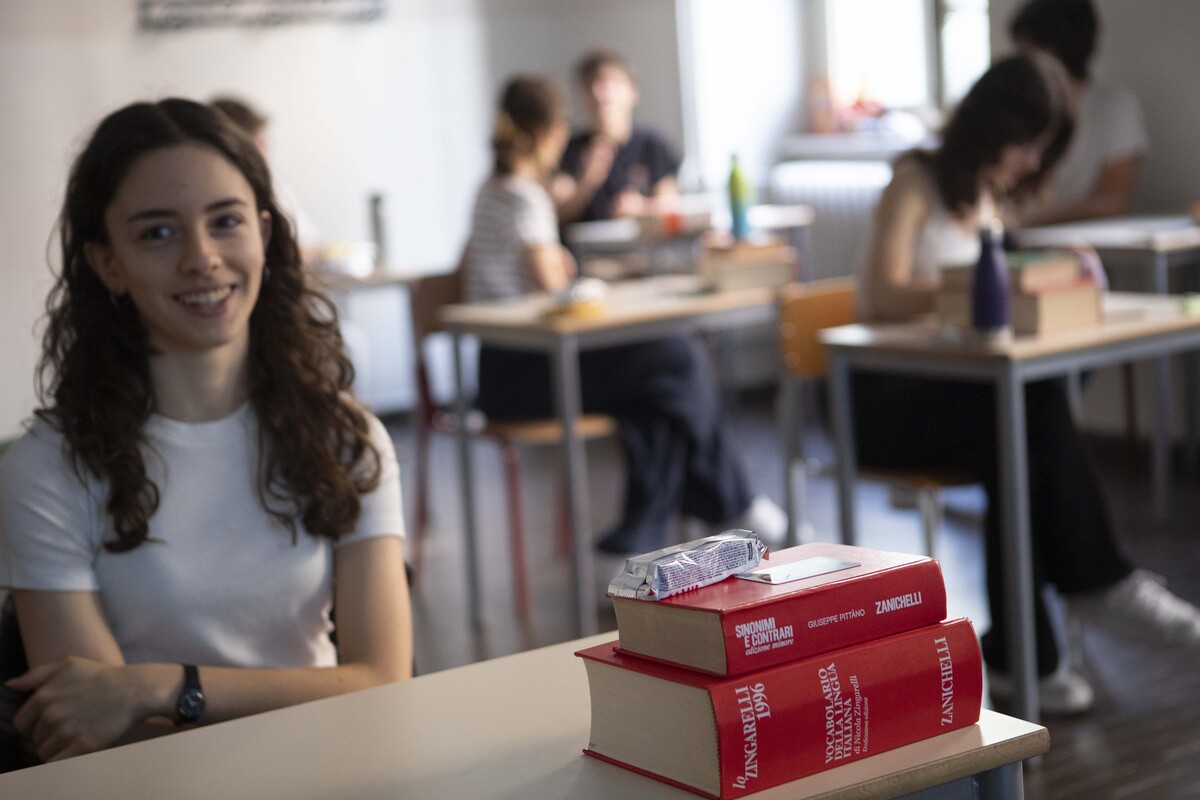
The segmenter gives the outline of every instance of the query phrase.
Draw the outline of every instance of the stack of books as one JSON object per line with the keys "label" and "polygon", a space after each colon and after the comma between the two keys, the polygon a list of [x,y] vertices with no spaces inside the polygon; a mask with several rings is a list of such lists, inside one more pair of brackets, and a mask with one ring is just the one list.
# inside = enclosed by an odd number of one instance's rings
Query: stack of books
{"label": "stack of books", "polygon": [[[1011,277],[1010,311],[1014,335],[1033,335],[1096,323],[1102,316],[1101,291],[1093,279],[1081,273],[1078,256],[1068,251],[1013,251],[1006,255]],[[971,283],[974,265],[944,267],[935,306],[940,323],[947,327],[965,329],[971,328]]]}
{"label": "stack of books", "polygon": [[657,601],[613,597],[620,640],[580,651],[588,674],[592,714],[588,755],[711,798],[735,798],[978,722],[982,695],[982,661],[975,633],[969,619],[946,620],[946,592],[938,562],[928,558],[828,543],[814,543],[778,551],[749,574]]}
{"label": "stack of books", "polygon": [[731,290],[760,287],[780,287],[797,280],[798,258],[794,247],[769,239],[757,241],[739,242],[712,237],[707,243],[699,268],[700,275],[707,284],[718,290]]}

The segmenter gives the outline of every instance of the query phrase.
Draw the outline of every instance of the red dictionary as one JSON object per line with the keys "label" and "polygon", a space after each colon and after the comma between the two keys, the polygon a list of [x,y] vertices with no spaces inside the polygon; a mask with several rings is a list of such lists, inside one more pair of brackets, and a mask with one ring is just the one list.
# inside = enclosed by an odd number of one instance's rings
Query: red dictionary
{"label": "red dictionary", "polygon": [[777,582],[765,583],[736,578],[658,601],[613,597],[621,650],[718,675],[736,675],[942,621],[946,616],[946,589],[938,562],[929,558],[829,543],[811,543],[775,552],[751,574],[770,575]]}
{"label": "red dictionary", "polygon": [[620,653],[614,642],[580,651],[588,673],[592,715],[588,755],[711,798],[736,798],[897,747],[974,724],[979,718],[982,688],[982,659],[970,620],[958,619],[733,678],[720,678]]}

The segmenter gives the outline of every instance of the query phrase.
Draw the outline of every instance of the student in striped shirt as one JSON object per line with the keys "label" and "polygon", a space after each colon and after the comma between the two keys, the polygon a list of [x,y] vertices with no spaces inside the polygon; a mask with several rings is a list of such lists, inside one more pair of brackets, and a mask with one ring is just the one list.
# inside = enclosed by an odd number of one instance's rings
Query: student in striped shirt
{"label": "student in striped shirt", "polygon": [[[579,357],[583,411],[609,414],[617,419],[628,466],[623,512],[618,524],[598,542],[600,568],[611,575],[626,556],[666,546],[668,522],[676,512],[720,526],[750,528],[772,544],[781,541],[786,525],[782,512],[767,497],[753,495],[723,416],[710,361],[701,344],[691,337],[678,337],[587,351]],[[546,187],[569,135],[564,104],[558,87],[542,77],[524,75],[511,80],[503,91],[493,134],[494,172],[480,189],[474,209],[471,234],[463,260],[465,293],[469,301],[499,300],[536,292],[560,292],[575,278],[575,262],[559,242],[554,205]],[[478,407],[491,417],[513,419],[551,416],[549,365],[544,355],[483,347],[480,354]]]}

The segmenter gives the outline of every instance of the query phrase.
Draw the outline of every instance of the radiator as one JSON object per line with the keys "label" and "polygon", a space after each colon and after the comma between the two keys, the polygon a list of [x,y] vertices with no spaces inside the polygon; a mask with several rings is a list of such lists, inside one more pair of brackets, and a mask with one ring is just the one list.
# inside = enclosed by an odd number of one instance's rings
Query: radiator
{"label": "radiator", "polygon": [[811,264],[802,265],[802,277],[807,280],[856,274],[864,259],[871,225],[871,216],[880,194],[891,178],[891,165],[882,161],[814,161],[785,162],[777,165],[771,170],[770,189],[772,202],[783,204],[799,203],[809,206],[815,211],[811,233]]}

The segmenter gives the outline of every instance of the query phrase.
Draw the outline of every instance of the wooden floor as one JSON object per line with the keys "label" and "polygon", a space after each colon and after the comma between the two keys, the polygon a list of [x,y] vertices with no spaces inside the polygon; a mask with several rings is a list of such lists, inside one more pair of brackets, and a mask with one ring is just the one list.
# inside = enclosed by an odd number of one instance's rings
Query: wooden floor
{"label": "wooden floor", "polygon": [[[425,550],[425,565],[414,591],[417,667],[427,673],[574,638],[567,561],[555,543],[556,453],[528,451],[524,468],[524,494],[533,607],[528,623],[517,622],[513,607],[509,551],[498,453],[484,442],[477,445],[475,463],[481,483],[479,504],[486,606],[484,626],[476,631],[469,623],[454,442],[440,438],[432,451],[433,521]],[[1200,654],[1149,642],[1119,640],[1102,631],[1084,632],[1085,667],[1097,693],[1094,712],[1075,719],[1048,719],[1052,746],[1038,767],[1026,771],[1027,800],[1200,798]],[[1175,488],[1175,519],[1160,527],[1149,522],[1150,494],[1147,459],[1118,441],[1090,441],[1122,543],[1136,563],[1166,576],[1175,592],[1200,604],[1200,474],[1180,471]],[[971,617],[982,631],[989,618],[983,591],[980,520],[982,493],[969,488],[948,493],[949,516],[939,536],[938,553],[948,585],[950,615]],[[781,455],[769,396],[746,396],[733,405],[731,417],[756,489],[782,501]],[[917,553],[923,549],[917,512],[892,508],[882,486],[861,485],[858,493],[860,536],[864,545]],[[599,532],[613,523],[620,500],[621,464],[614,441],[588,445],[593,529]],[[836,500],[829,480],[810,479],[808,516],[821,539],[834,539]],[[412,506],[411,430],[405,419],[388,419],[406,475],[406,502]],[[827,452],[828,443],[817,434],[809,443],[811,453]],[[615,627],[612,615],[597,615],[603,630]]]}

